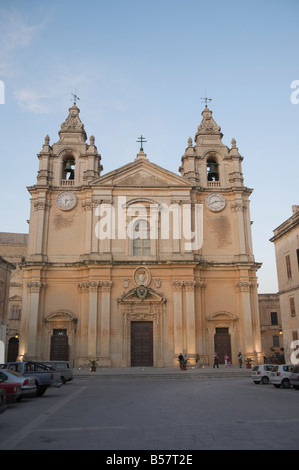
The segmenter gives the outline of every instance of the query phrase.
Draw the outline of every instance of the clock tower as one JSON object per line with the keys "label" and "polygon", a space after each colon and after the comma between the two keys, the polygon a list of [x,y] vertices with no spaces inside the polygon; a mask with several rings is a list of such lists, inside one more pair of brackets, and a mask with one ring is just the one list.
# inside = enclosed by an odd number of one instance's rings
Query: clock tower
{"label": "clock tower", "polygon": [[[253,251],[251,234],[250,205],[249,197],[253,190],[245,186],[242,171],[242,157],[239,152],[233,137],[230,148],[223,144],[221,129],[212,116],[212,112],[206,105],[202,113],[202,120],[195,135],[194,144],[190,136],[179,170],[183,178],[189,181],[193,186],[193,192],[195,200],[203,205],[204,210],[203,223],[203,242],[201,251],[195,256],[199,259],[205,291],[204,295],[207,325],[214,337],[215,350],[222,348],[216,344],[225,338],[220,335],[227,335],[227,354],[230,349],[228,335],[232,344],[234,335],[242,337],[239,348],[250,357],[255,357],[261,350],[257,293],[257,280],[256,273],[261,264],[255,262]],[[235,306],[225,307],[229,296],[233,299]],[[218,298],[219,312],[214,304]],[[235,289],[228,294],[233,285]],[[231,312],[240,312],[236,316]]]}

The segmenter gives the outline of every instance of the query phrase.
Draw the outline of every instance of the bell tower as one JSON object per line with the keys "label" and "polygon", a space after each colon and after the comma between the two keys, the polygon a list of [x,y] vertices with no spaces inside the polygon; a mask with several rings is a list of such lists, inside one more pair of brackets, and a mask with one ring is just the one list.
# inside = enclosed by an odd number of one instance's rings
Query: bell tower
{"label": "bell tower", "polygon": [[182,158],[182,164],[179,169],[182,176],[186,178],[196,186],[203,188],[220,188],[225,189],[243,186],[243,176],[241,166],[243,158],[239,153],[236,144],[236,140],[232,139],[231,143],[232,147],[230,149],[222,143],[222,135],[220,125],[217,125],[212,116],[212,112],[206,105],[202,113],[202,120],[196,132],[193,145],[192,138],[188,138],[188,145]]}
{"label": "bell tower", "polygon": [[40,161],[37,179],[37,185],[40,186],[68,187],[73,186],[77,187],[85,184],[100,175],[102,168],[101,162],[101,157],[98,153],[95,144],[95,138],[91,135],[89,145],[86,144],[87,136],[83,124],[80,119],[79,115],[80,111],[75,103],[69,110],[69,114],[65,121],[61,124],[61,128],[59,132],[59,141],[50,146],[50,139],[47,134],[44,145],[38,157]]}
{"label": "bell tower", "polygon": [[[188,145],[182,157],[179,170],[183,178],[193,185],[193,200],[202,205],[203,211],[203,242],[200,250],[193,255],[198,262],[200,277],[199,285],[204,285],[204,290],[201,294],[202,309],[201,314],[210,332],[210,347],[216,349],[217,331],[226,331],[233,349],[232,354],[236,356],[238,348],[254,359],[259,359],[261,351],[257,294],[257,280],[256,273],[261,265],[255,262],[253,251],[251,235],[250,204],[249,198],[253,190],[244,185],[242,166],[243,157],[239,153],[235,139],[231,139],[231,147],[226,146],[222,141],[223,135],[220,127],[215,121],[210,110],[206,105],[202,112],[202,120],[197,129],[193,142],[189,136]],[[233,338],[238,329],[239,340]]]}

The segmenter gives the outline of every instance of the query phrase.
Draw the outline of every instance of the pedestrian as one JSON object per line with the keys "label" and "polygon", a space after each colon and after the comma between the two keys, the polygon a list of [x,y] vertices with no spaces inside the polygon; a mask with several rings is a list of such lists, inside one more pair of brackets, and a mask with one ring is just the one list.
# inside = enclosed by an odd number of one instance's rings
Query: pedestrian
{"label": "pedestrian", "polygon": [[184,365],[184,358],[182,353],[180,353],[178,357],[179,364],[180,368]]}
{"label": "pedestrian", "polygon": [[225,362],[225,367],[229,366],[228,365],[228,360],[229,358],[225,352],[224,358]]}
{"label": "pedestrian", "polygon": [[219,368],[218,361],[218,355],[215,351],[214,356],[214,363],[213,368],[217,367],[218,368]]}
{"label": "pedestrian", "polygon": [[196,364],[199,369],[200,366],[200,358],[199,354],[196,354]]}
{"label": "pedestrian", "polygon": [[238,354],[239,367],[242,368],[242,355],[240,351]]}

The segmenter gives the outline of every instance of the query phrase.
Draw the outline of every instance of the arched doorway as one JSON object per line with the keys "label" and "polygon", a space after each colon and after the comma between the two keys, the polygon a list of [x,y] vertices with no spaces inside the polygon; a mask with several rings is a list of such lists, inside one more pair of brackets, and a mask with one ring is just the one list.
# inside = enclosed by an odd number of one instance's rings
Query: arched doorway
{"label": "arched doorway", "polygon": [[214,349],[218,356],[220,364],[224,364],[225,360],[224,361],[224,356],[227,355],[231,360],[231,336],[229,330],[229,328],[225,327],[216,327],[214,337]]}
{"label": "arched doorway", "polygon": [[18,336],[13,336],[15,337],[10,338],[8,345],[7,358],[7,362],[16,362],[19,352],[19,341]]}
{"label": "arched doorway", "polygon": [[233,363],[236,363],[237,357],[237,350],[238,346],[237,342],[238,318],[234,313],[223,311],[219,311],[207,317],[209,335],[208,336],[208,353],[211,360],[215,351],[219,358],[219,363],[224,365],[224,354],[228,355]]}
{"label": "arched doorway", "polygon": [[45,344],[46,350],[44,350],[44,355],[47,360],[64,360],[73,361],[75,353],[74,348],[76,329],[77,331],[77,319],[71,312],[67,312],[57,312],[49,315],[45,320],[45,324],[47,331],[47,343]]}

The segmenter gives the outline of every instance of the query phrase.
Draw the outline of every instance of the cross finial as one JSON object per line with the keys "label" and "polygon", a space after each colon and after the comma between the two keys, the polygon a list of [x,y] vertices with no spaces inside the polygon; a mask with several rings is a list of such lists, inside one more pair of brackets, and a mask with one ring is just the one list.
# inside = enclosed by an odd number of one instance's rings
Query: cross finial
{"label": "cross finial", "polygon": [[205,92],[205,97],[200,99],[202,100],[202,103],[204,100],[205,104],[205,107],[207,107],[207,103],[208,101],[212,101],[212,99],[208,98],[207,97]]}
{"label": "cross finial", "polygon": [[76,92],[75,94],[73,93],[70,94],[74,97],[74,105],[76,105],[76,101],[81,99],[76,95]]}
{"label": "cross finial", "polygon": [[144,139],[146,138],[141,135],[136,142],[141,143],[140,151],[143,151],[143,142],[148,142]]}

